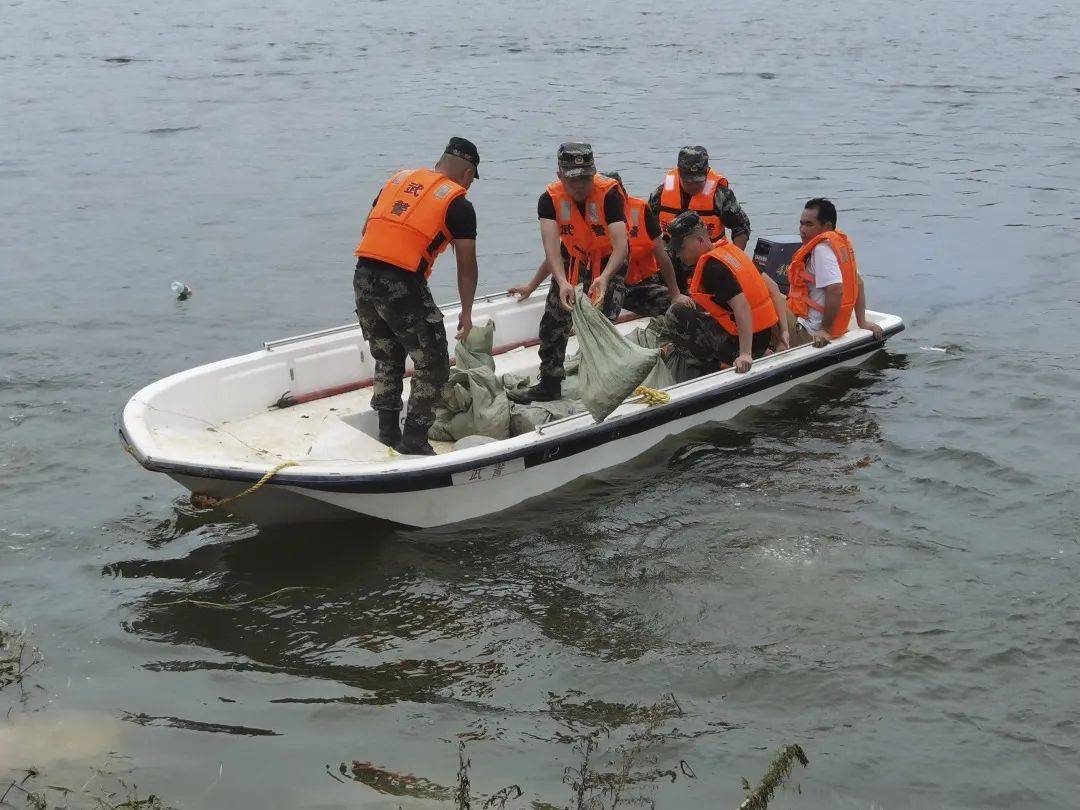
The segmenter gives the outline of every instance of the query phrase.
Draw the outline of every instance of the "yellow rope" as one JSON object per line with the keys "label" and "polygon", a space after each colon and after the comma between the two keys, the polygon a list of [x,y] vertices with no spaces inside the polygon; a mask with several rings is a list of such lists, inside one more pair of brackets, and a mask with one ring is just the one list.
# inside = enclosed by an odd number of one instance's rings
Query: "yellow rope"
{"label": "yellow rope", "polygon": [[239,493],[229,497],[218,500],[213,496],[200,493],[192,493],[192,503],[199,508],[221,508],[246,496],[258,490],[270,481],[277,473],[286,468],[299,465],[299,462],[291,461],[285,461],[275,466],[262,476],[256,483]]}
{"label": "yellow rope", "polygon": [[652,406],[663,404],[667,404],[671,398],[668,392],[644,386],[640,386],[634,390],[634,394],[638,399],[629,400],[631,403],[638,404],[643,403]]}

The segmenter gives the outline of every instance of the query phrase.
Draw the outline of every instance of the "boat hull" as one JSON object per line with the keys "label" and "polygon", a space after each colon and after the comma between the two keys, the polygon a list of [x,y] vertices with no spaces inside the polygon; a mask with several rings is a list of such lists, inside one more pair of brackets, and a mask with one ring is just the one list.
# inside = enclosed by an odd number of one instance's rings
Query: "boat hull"
{"label": "boat hull", "polygon": [[[271,483],[229,505],[229,512],[264,526],[298,523],[351,520],[362,516],[413,527],[428,528],[463,522],[490,515],[542,497],[583,477],[633,460],[667,438],[706,423],[730,420],[745,409],[762,404],[796,387],[839,369],[860,364],[882,348],[882,343],[869,341],[837,353],[824,353],[813,362],[756,376],[754,370],[735,386],[726,386],[722,392],[705,390],[667,405],[645,410],[635,423],[625,421],[606,427],[603,423],[561,437],[523,453],[455,472],[416,476],[410,481],[397,481],[392,485],[367,477],[307,483],[301,486]],[[251,483],[179,471],[162,470],[188,490],[225,497],[245,490]]]}

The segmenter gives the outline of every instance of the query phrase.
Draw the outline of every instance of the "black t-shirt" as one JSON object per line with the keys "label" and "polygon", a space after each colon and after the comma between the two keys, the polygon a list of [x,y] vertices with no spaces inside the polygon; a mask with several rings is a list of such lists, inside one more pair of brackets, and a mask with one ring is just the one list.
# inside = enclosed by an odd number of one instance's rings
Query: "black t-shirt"
{"label": "black t-shirt", "polygon": [[[702,274],[702,287],[704,291],[712,296],[714,301],[725,310],[734,315],[729,302],[743,291],[731,270],[722,262],[715,258],[709,258],[706,262]],[[771,327],[754,333],[752,349],[752,356],[759,357],[768,347],[771,337],[772,331]],[[724,362],[733,363],[734,353],[730,359]]]}
{"label": "black t-shirt", "polygon": [[726,310],[731,312],[730,301],[743,291],[731,270],[722,262],[715,258],[708,258],[702,271],[702,290],[712,296],[715,302]]}
{"label": "black t-shirt", "polygon": [[474,205],[463,195],[452,201],[447,210],[446,217],[446,223],[447,229],[455,240],[475,240],[477,235],[477,220]]}
{"label": "black t-shirt", "polygon": [[[625,203],[621,193],[617,187],[613,186],[606,194],[604,198],[604,214],[606,221],[610,224],[616,222],[626,222]],[[537,213],[539,219],[557,220],[554,202],[549,192],[545,190],[538,200]],[[578,202],[577,206],[584,216],[585,213],[585,202]]]}

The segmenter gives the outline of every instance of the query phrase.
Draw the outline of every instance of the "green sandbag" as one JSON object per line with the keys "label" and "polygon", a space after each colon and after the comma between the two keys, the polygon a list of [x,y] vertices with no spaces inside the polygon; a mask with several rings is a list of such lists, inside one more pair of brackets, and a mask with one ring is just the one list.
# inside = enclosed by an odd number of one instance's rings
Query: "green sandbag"
{"label": "green sandbag", "polygon": [[[662,358],[662,362],[671,378],[671,382],[664,385],[662,372],[657,372],[655,377],[651,375],[644,385],[655,388],[660,388],[668,385],[681,383],[700,376],[704,371],[700,368],[700,364],[684,353],[671,347],[666,356]],[[667,342],[663,331],[667,328],[667,320],[663,316],[652,318],[646,328],[637,328],[627,335],[627,339],[639,345],[650,348],[659,348]]]}
{"label": "green sandbag", "polygon": [[485,367],[494,372],[495,363],[492,353],[493,349],[495,325],[493,320],[482,326],[474,326],[470,331],[463,342],[457,342],[454,350],[456,369],[468,369]]}
{"label": "green sandbag", "polygon": [[639,387],[656,365],[659,354],[658,350],[644,348],[631,344],[620,335],[608,319],[584,295],[578,294],[575,300],[572,315],[581,357],[578,374],[580,385],[580,396],[586,408],[597,422],[601,422]]}
{"label": "green sandbag", "polygon": [[659,357],[654,366],[646,378],[642,381],[641,385],[647,387],[657,389],[662,389],[675,384],[676,380],[668,366],[663,358]]}
{"label": "green sandbag", "polygon": [[[570,375],[562,380],[561,392],[563,400],[580,400],[580,386],[575,367],[573,372],[566,372]],[[504,373],[501,377],[504,387],[509,391],[513,391],[526,388],[533,384],[537,378],[531,377],[521,377],[512,373]],[[579,407],[579,411],[585,408]],[[576,403],[580,406],[580,402]]]}
{"label": "green sandbag", "polygon": [[428,438],[438,441],[454,442],[467,436],[488,436],[495,439],[504,439],[509,436],[510,404],[501,381],[494,373],[494,360],[491,354],[493,343],[494,323],[490,322],[484,326],[474,327],[464,341],[455,346],[455,365],[451,370],[449,380],[440,404],[436,408],[435,421],[429,430]]}
{"label": "green sandbag", "polygon": [[664,360],[664,364],[669,371],[675,383],[686,382],[710,372],[703,367],[701,363],[680,350],[672,350]]}
{"label": "green sandbag", "polygon": [[[652,370],[642,383],[643,386],[658,389],[665,388],[678,382],[664,358],[660,357]],[[657,349],[660,345],[658,332],[649,328],[637,327],[625,336],[626,341],[644,348]]]}
{"label": "green sandbag", "polygon": [[510,436],[516,436],[534,431],[538,427],[549,422],[565,418],[575,413],[579,413],[585,410],[584,405],[578,400],[564,398],[559,400],[539,402],[539,401],[526,404],[511,403],[510,424]]}

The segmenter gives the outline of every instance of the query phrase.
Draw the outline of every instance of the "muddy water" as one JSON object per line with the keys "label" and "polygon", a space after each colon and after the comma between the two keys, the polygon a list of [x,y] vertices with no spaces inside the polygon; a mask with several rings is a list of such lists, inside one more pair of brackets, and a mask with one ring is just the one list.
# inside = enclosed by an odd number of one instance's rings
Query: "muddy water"
{"label": "muddy water", "polygon": [[[659,807],[732,806],[780,743],[800,742],[812,760],[790,807],[1073,807],[1080,782],[1078,535],[1078,281],[1080,29],[1072,4],[981,2],[724,6],[719,12],[503,3],[466,7],[420,3],[158,5],[8,3],[0,43],[0,596],[14,621],[29,624],[48,661],[24,694],[4,690],[0,772],[39,764],[54,782],[81,784],[91,765],[120,762],[138,781],[181,807],[426,807],[455,781],[457,740],[466,735],[477,793],[517,783],[528,801],[569,802],[562,769],[579,761],[573,741],[600,728],[599,768],[652,718],[661,718],[633,768]],[[792,232],[803,199],[828,194],[856,242],[873,305],[904,315],[909,327],[885,355],[730,424],[707,426],[666,443],[635,464],[580,483],[551,503],[461,529],[399,532],[368,524],[271,532],[191,515],[171,482],[144,472],[118,449],[111,418],[131,393],[161,375],[257,347],[261,341],[349,320],[351,256],[365,208],[382,179],[401,164],[432,161],[450,133],[474,138],[483,156],[483,180],[475,185],[483,292],[526,278],[540,254],[534,208],[561,139],[590,139],[602,166],[621,170],[633,193],[647,194],[684,143],[705,143],[742,198],[758,234]],[[338,771],[355,760],[429,780],[401,791],[372,769]],[[453,299],[452,271],[433,276],[438,299]],[[174,278],[196,289],[182,304],[168,292]],[[229,611],[198,603],[248,602]]]}

